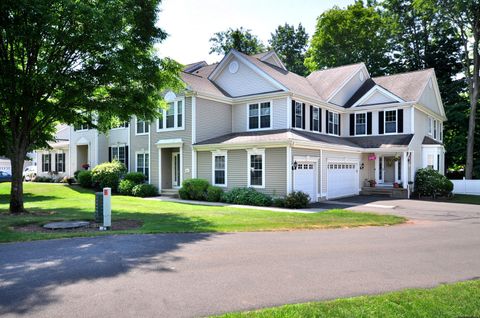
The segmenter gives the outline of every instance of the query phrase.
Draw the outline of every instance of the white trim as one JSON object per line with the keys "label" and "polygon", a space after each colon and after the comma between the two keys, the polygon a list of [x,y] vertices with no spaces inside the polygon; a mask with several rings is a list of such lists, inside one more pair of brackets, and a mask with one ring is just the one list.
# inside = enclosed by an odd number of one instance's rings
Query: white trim
{"label": "white trim", "polygon": [[286,161],[286,171],[287,175],[286,176],[287,182],[286,191],[288,195],[291,191],[292,193],[292,172],[293,174],[292,166],[292,150],[291,146],[287,146],[286,149],[287,160]]}
{"label": "white trim", "polygon": [[162,139],[158,140],[155,144],[158,148],[174,148],[179,147],[181,148],[183,144],[183,140],[180,138],[174,138],[172,139]]}
{"label": "white trim", "polygon": [[319,175],[320,182],[319,180],[320,186],[319,192],[320,198],[321,198],[325,196],[326,198],[326,193],[323,192],[323,177],[324,179],[323,172],[323,149],[320,149],[320,158],[319,162],[320,162],[319,168],[319,172],[320,176]]}
{"label": "white trim", "polygon": [[[182,151],[180,147],[180,149],[177,153],[177,151],[171,152],[171,156],[170,161],[171,159],[170,165],[171,163],[171,178],[172,188],[180,188],[182,183],[182,163],[181,165],[182,157]],[[175,177],[176,173],[175,168],[174,170],[176,159],[174,158],[178,155],[179,156],[179,160],[178,164],[179,174],[178,178],[179,178],[178,182],[179,184],[178,185],[174,185]]]}
{"label": "white trim", "polygon": [[[265,188],[266,181],[265,178],[266,163],[265,160],[266,156],[265,155],[265,149],[259,149],[254,148],[250,149],[247,149],[247,181],[248,187],[257,188]],[[262,157],[262,185],[251,185],[251,174],[250,176],[251,168],[251,156],[254,155],[261,155]]]}
{"label": "white trim", "polygon": [[[161,118],[157,118],[155,122],[156,124],[156,132],[161,133],[161,132],[165,132],[178,131],[185,130],[185,114],[185,97],[178,97],[180,98],[176,98],[173,102],[167,103],[169,104],[173,104],[174,112],[174,127],[168,128],[166,128],[166,122],[167,118],[166,117],[167,109],[163,109],[161,110],[162,116]],[[178,102],[182,102],[182,125],[180,128],[178,125]],[[159,128],[160,119],[161,121],[162,119],[162,124],[164,128]]]}
{"label": "white trim", "polygon": [[[312,112],[309,125],[312,124],[309,128],[308,132],[309,131],[315,133],[322,133],[322,128],[321,130],[322,124],[322,108],[318,107],[320,106],[310,105],[310,107],[312,107],[314,111]],[[315,110],[317,108],[319,117],[318,118],[318,126],[319,130],[314,130],[313,128],[314,120],[313,115]]]}
{"label": "white trim", "polygon": [[365,64],[362,62],[357,69],[352,72],[352,74],[343,81],[327,98],[327,102],[330,102],[344,86],[361,70],[364,69],[366,70],[367,76],[365,79],[371,78],[370,77],[366,68]]}
{"label": "white trim", "polygon": [[[134,122],[134,127],[135,135],[140,136],[149,134],[150,130],[150,128],[148,124],[147,126],[147,121],[143,120],[141,120],[139,121],[137,117],[135,115]],[[137,124],[138,122],[143,122],[144,124],[144,132],[142,133],[138,133],[137,129],[138,125]],[[145,132],[145,127],[146,127],[148,126],[149,131],[147,132]]]}
{"label": "white trim", "polygon": [[[368,128],[368,120],[367,118],[368,116],[366,111],[361,111],[363,112],[355,112],[354,115],[354,136],[365,136],[369,134],[367,132]],[[364,114],[365,116],[365,133],[363,134],[358,134],[357,131],[357,125],[356,118],[357,120],[357,115],[359,115],[360,114]],[[373,120],[373,113],[372,115],[372,122]],[[373,122],[372,124],[372,129],[373,127]]]}
{"label": "white trim", "polygon": [[[192,128],[191,126],[192,132],[192,144],[195,144],[196,142],[196,96],[192,96],[191,98],[192,102],[191,109],[192,107]],[[184,126],[185,128],[185,123]],[[184,107],[185,109],[185,106]]]}
{"label": "white trim", "polygon": [[148,145],[149,161],[149,168],[148,183],[150,184],[152,179],[151,178],[151,161],[152,161],[150,157],[151,149],[151,130],[152,123],[149,123],[148,141]]}
{"label": "white trim", "polygon": [[[294,162],[300,161],[301,162],[310,162],[314,164],[314,172],[313,170],[314,176],[314,191],[313,191],[316,197],[312,198],[311,197],[311,202],[318,202],[318,181],[319,165],[318,163],[320,159],[319,157],[305,156],[295,156],[294,158]],[[296,192],[295,184],[297,183],[296,180],[296,176],[295,172],[293,173],[294,177],[294,189]]]}
{"label": "white trim", "polygon": [[[336,136],[338,137],[341,136],[340,125],[340,120],[341,120],[339,112],[332,111],[328,111],[328,113],[326,113],[327,121],[326,133],[327,135]],[[338,115],[338,134],[332,133],[329,132],[329,123],[330,125],[329,115],[330,113]],[[336,130],[334,129],[335,123],[334,116],[333,119],[333,123],[332,121],[333,126],[333,130]]]}
{"label": "white trim", "polygon": [[[305,115],[303,109],[303,105],[305,104],[306,107],[307,103],[302,103],[304,102],[298,100],[294,100],[295,102],[294,110],[292,111],[296,112],[294,114],[294,123],[292,123],[292,128],[302,130],[306,130],[305,128],[301,127],[297,127],[296,122],[296,116],[297,118],[296,109],[299,104],[302,115],[301,113],[301,115],[302,127],[304,121],[306,124],[306,120]],[[290,122],[292,117],[289,118]]]}
{"label": "white trim", "polygon": [[[263,101],[259,101],[248,103],[246,109],[247,113],[247,118],[246,116],[247,125],[246,130],[249,131],[271,130],[273,126],[273,100],[261,100]],[[263,103],[269,103],[270,105],[270,110],[269,114],[270,120],[269,119],[270,125],[271,126],[267,127],[261,128],[261,104]],[[251,105],[255,104],[259,105],[258,106],[258,128],[250,128],[250,114],[249,110]],[[233,115],[233,111],[232,109],[232,113]]]}
{"label": "white trim", "polygon": [[292,117],[292,98],[289,94],[289,96],[287,96],[287,129],[293,128],[292,127],[291,119]]}
{"label": "white trim", "polygon": [[[363,104],[366,100],[370,98],[375,92],[377,92],[393,99],[400,103],[405,102],[404,100],[392,93],[382,87],[378,85],[375,85],[356,102],[351,106],[352,108],[356,107],[360,105],[365,106],[370,105],[370,104]],[[372,104],[371,105],[375,105],[376,104]]]}
{"label": "white trim", "polygon": [[[211,183],[215,186],[223,187],[227,187],[228,185],[228,151],[226,150],[216,150],[211,152],[212,154],[212,176]],[[225,157],[225,166],[224,170],[225,174],[225,183],[223,184],[219,184],[215,183],[215,157],[218,157]]]}
{"label": "white trim", "polygon": [[415,108],[412,106],[410,109],[411,118],[410,119],[411,121],[410,126],[410,130],[413,135],[415,132]]}
{"label": "white trim", "polygon": [[285,66],[281,60],[278,56],[275,51],[272,50],[260,58],[260,60],[265,62],[267,60],[271,57],[273,57],[273,58],[280,66],[282,68],[285,70],[287,70]]}
{"label": "white trim", "polygon": [[197,151],[192,148],[192,178],[197,178]]}
{"label": "white trim", "polygon": [[[398,121],[399,123],[398,114],[398,109],[394,108],[390,108],[388,109],[384,109],[383,112],[384,119],[383,120],[384,127],[383,131],[383,135],[394,135],[399,134],[398,131]],[[386,113],[391,111],[395,111],[396,116],[396,127],[395,132],[391,132],[387,133],[386,130]]]}
{"label": "white trim", "polygon": [[181,187],[184,179],[184,164],[183,145],[179,147],[180,153],[180,183],[179,187]]}
{"label": "white trim", "polygon": [[[145,175],[145,168],[147,168],[149,172],[148,176],[145,177],[149,178],[148,183],[150,183],[151,182],[150,177],[150,160],[151,162],[150,154],[144,150],[143,149],[140,151],[135,151],[134,156],[135,154],[134,163],[135,163],[134,172],[138,172],[138,154],[142,154],[143,156],[143,165],[144,167],[143,172]],[[145,155],[149,155],[148,166],[148,168],[145,164]]]}
{"label": "white trim", "polygon": [[[161,156],[162,149],[160,148],[158,148],[158,178],[159,182],[158,187],[160,193],[162,190],[162,154]],[[151,161],[150,159],[149,161]]]}

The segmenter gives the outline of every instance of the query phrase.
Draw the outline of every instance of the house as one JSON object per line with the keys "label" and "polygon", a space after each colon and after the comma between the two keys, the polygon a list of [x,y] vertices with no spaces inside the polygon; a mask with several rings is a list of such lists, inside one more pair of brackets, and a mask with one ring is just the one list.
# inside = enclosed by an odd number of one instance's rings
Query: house
{"label": "house", "polygon": [[70,127],[66,125],[57,125],[56,128],[55,140],[48,143],[49,148],[45,149],[39,149],[35,151],[37,166],[37,176],[46,176],[56,178],[64,178],[62,177],[73,175],[73,172],[69,163],[70,162],[69,139],[69,133]]}
{"label": "house", "polygon": [[81,169],[85,162],[92,167],[101,162],[117,159],[125,163],[130,171],[142,172],[163,193],[173,193],[180,187],[183,180],[190,178],[203,178],[215,185],[228,189],[236,187],[251,187],[274,196],[282,196],[294,190],[307,192],[313,201],[355,195],[363,190],[367,194],[366,181],[374,180],[378,187],[387,190],[400,183],[405,189],[413,181],[417,169],[427,167],[444,172],[443,123],[446,119],[435,74],[433,69],[372,78],[363,63],[321,70],[304,77],[288,72],[274,51],[251,56],[232,50],[218,63],[210,65],[204,62],[189,64],[181,74],[187,89],[179,93],[168,92],[165,96],[168,106],[162,117],[150,122],[135,118],[105,135],[87,127],[69,128],[69,158],[70,172]]}

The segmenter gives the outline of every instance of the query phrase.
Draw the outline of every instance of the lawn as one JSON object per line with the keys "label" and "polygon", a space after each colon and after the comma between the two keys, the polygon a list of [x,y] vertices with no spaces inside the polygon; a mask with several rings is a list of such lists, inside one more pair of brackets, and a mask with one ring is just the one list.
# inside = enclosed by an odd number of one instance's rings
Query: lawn
{"label": "lawn", "polygon": [[375,296],[365,296],[335,300],[331,301],[289,305],[249,312],[227,314],[219,317],[226,318],[253,317],[263,318],[274,317],[319,317],[340,318],[353,317],[358,318],[383,317],[421,317],[425,318],[456,317],[480,317],[480,280],[475,280],[440,286],[432,289],[411,289]]}
{"label": "lawn", "polygon": [[[315,229],[322,229],[344,227],[392,225],[402,223],[406,220],[398,216],[353,212],[338,209],[324,212],[311,214],[276,212],[262,210],[185,204],[152,200],[123,196],[112,196],[112,221],[119,220],[139,220],[144,224],[137,229],[108,232],[117,234],[138,233],[223,232],[252,231],[265,231]],[[25,208],[31,213],[17,216],[8,215],[8,205],[10,184],[3,182],[0,186],[0,242],[20,241],[80,236],[88,236],[109,234],[104,232],[23,232],[15,231],[13,228],[30,224],[45,224],[52,221],[69,220],[93,220],[94,202],[94,195],[92,191],[75,186],[70,186],[59,184],[24,183],[25,199]]]}
{"label": "lawn", "polygon": [[449,202],[458,203],[475,204],[480,205],[480,196],[478,195],[469,195],[455,194],[453,198]]}

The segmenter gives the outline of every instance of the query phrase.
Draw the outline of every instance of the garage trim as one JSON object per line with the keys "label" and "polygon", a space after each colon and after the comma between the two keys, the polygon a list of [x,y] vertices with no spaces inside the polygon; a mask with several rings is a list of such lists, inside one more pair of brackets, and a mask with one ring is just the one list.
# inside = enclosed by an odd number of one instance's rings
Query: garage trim
{"label": "garage trim", "polygon": [[327,189],[325,196],[328,201],[329,197],[328,178],[328,165],[332,163],[335,164],[335,163],[346,164],[355,164],[356,166],[357,171],[356,176],[356,188],[360,191],[359,181],[360,175],[360,170],[359,172],[360,166],[360,159],[339,158],[327,158],[326,162],[325,173],[326,191]]}
{"label": "garage trim", "polygon": [[[313,198],[315,202],[318,201],[319,193],[318,174],[319,176],[319,161],[320,157],[312,156],[294,156],[293,161],[294,162],[311,162],[315,165],[314,168],[315,174],[314,172],[315,182],[315,188],[316,198]],[[296,189],[295,184],[295,173],[293,173],[292,184],[292,189]]]}

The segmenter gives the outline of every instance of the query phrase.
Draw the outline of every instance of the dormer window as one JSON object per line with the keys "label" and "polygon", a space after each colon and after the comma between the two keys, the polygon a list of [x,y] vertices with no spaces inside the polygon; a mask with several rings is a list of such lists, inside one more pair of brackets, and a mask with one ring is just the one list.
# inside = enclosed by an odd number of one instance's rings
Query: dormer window
{"label": "dormer window", "polygon": [[248,104],[248,115],[249,119],[248,124],[248,129],[251,130],[262,129],[266,129],[271,128],[271,102],[262,102],[260,103]]}
{"label": "dormer window", "polygon": [[167,109],[162,110],[162,116],[158,119],[157,124],[157,131],[174,130],[178,130],[183,129],[184,123],[183,124],[184,105],[184,101],[182,98],[181,100],[177,100],[173,102],[168,103]]}

